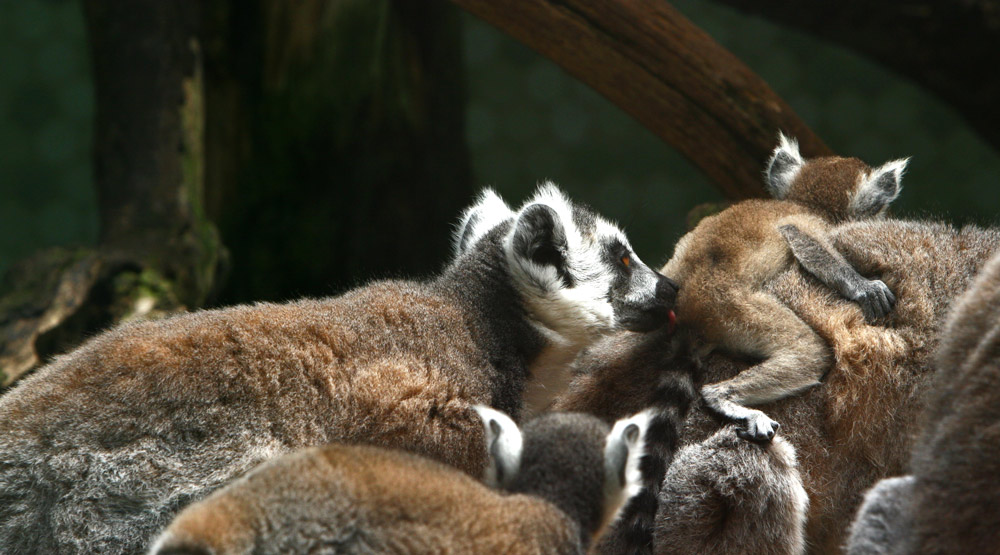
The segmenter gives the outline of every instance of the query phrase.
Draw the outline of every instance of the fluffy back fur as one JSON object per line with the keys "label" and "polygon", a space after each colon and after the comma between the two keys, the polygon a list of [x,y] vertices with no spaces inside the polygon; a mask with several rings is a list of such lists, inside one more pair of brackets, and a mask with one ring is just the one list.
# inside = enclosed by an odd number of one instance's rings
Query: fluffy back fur
{"label": "fluffy back fur", "polygon": [[844,220],[878,217],[898,194],[905,161],[895,161],[873,170],[857,159],[832,157],[803,160],[795,143],[782,135],[767,168],[766,183],[774,199],[744,201],[706,218],[678,242],[672,257],[661,270],[682,285],[677,303],[679,324],[697,331],[706,350],[720,349],[761,360],[735,378],[705,386],[702,392],[709,410],[740,425],[740,436],[763,442],[773,437],[778,425],[761,411],[745,407],[778,400],[817,385],[831,364],[831,351],[815,331],[764,287],[795,262],[843,297],[857,303],[865,316],[874,321],[889,312],[895,299],[878,275],[856,271],[829,242],[830,225]]}
{"label": "fluffy back fur", "polygon": [[[504,415],[486,407],[477,407],[500,458],[492,460],[492,466],[503,466],[512,472],[503,491],[494,490],[447,466],[408,453],[371,447],[338,445],[308,449],[267,462],[235,482],[183,511],[154,544],[152,554],[211,553],[219,555],[316,552],[319,548],[338,553],[414,553],[437,552],[482,553],[583,553],[616,505],[617,493],[630,485],[618,479],[641,451],[645,435],[634,417],[611,429],[598,418],[580,414],[548,414],[530,421],[522,432]],[[624,457],[604,457],[622,448]],[[502,459],[516,457],[516,465]]]}
{"label": "fluffy back fur", "polygon": [[1000,469],[1000,322],[1000,257],[994,257],[976,280],[971,290],[956,303],[944,331],[936,362],[938,370],[932,390],[930,403],[923,419],[923,431],[915,443],[911,466],[914,477],[913,492],[913,519],[914,553],[994,553],[1000,545],[1000,513],[997,509],[998,492],[997,477]]}
{"label": "fluffy back fur", "polygon": [[[498,198],[488,192],[464,215],[457,256],[439,276],[427,282],[379,281],[333,298],[227,308],[120,326],[96,337],[35,373],[0,399],[0,551],[5,553],[78,552],[128,553],[144,549],[150,536],[180,510],[266,459],[305,447],[336,442],[361,443],[406,450],[450,465],[479,478],[487,461],[482,428],[473,404],[486,404],[519,418],[527,380],[544,376],[556,354],[569,357],[599,335],[620,329],[651,329],[668,321],[674,286],[636,259],[620,231],[612,231],[587,209],[572,204],[554,186],[545,186],[518,211],[504,211]],[[579,260],[600,260],[603,273],[593,274]],[[566,277],[558,281],[535,279],[553,273]]]}
{"label": "fluffy back fur", "polygon": [[[945,224],[889,220],[842,223],[831,230],[831,243],[859,273],[880,276],[898,296],[898,304],[882,325],[869,325],[857,308],[813,280],[799,268],[786,269],[767,284],[765,288],[814,330],[831,349],[832,367],[821,386],[799,396],[768,404],[762,407],[783,422],[782,435],[796,447],[803,483],[810,498],[806,537],[811,552],[838,553],[846,540],[846,530],[866,490],[879,479],[905,473],[918,421],[934,372],[933,355],[949,307],[1000,246],[1000,231],[969,226],[959,229]],[[577,376],[558,406],[568,410],[591,410],[609,420],[645,407],[662,372],[695,372],[700,381],[715,382],[729,378],[747,369],[748,362],[724,353],[701,354],[697,341],[681,328],[671,340],[661,333],[643,335],[619,334],[596,343],[578,362]],[[692,411],[683,435],[684,442],[698,442],[718,428],[717,422],[698,411]]]}
{"label": "fluffy back fur", "polygon": [[913,528],[912,505],[914,477],[909,476],[882,479],[867,492],[850,529],[845,551],[849,555],[907,555],[913,552]]}
{"label": "fluffy back fur", "polygon": [[656,553],[694,555],[703,553],[792,555],[805,552],[804,532],[808,500],[797,466],[794,447],[781,436],[768,444],[762,445],[739,440],[732,425],[720,430],[704,441],[686,446],[679,451],[667,472],[659,498],[659,508],[656,515]]}

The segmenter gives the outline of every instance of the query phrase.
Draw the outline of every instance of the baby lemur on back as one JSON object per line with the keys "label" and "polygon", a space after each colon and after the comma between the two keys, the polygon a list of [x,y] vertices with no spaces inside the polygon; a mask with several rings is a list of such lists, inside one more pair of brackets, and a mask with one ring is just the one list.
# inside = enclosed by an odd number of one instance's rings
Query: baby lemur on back
{"label": "baby lemur on back", "polygon": [[484,484],[449,466],[403,451],[367,446],[337,444],[306,449],[271,460],[180,513],[154,544],[152,555],[209,553],[217,555],[300,553],[437,553],[582,554],[603,529],[621,516],[623,503],[641,487],[637,467],[644,453],[650,425],[657,416],[651,409],[610,426],[596,417],[578,413],[548,413],[529,421],[522,430],[504,414],[479,405],[490,457]]}
{"label": "baby lemur on back", "polygon": [[692,326],[705,342],[705,350],[719,349],[763,359],[730,380],[703,386],[702,393],[709,410],[743,425],[739,435],[752,440],[770,440],[778,425],[761,411],[744,407],[780,399],[819,383],[830,362],[829,349],[815,331],[786,306],[764,290],[764,285],[796,260],[805,270],[846,298],[857,303],[868,320],[879,318],[890,311],[896,299],[882,281],[860,276],[830,244],[826,234],[831,225],[847,221],[880,217],[900,192],[900,182],[907,160],[893,160],[874,170],[856,158],[826,157],[803,160],[796,142],[782,135],[766,169],[766,186],[773,200],[754,199],[743,201],[704,219],[678,242],[672,259],[661,270],[680,284],[677,306],[678,324]]}
{"label": "baby lemur on back", "polygon": [[519,418],[526,382],[563,368],[551,363],[570,356],[599,336],[617,330],[651,330],[669,321],[675,286],[636,258],[623,231],[548,184],[516,211],[489,190],[463,215],[456,234],[454,258],[437,277],[424,281],[379,281],[331,298],[237,306],[123,325],[99,335],[42,368],[0,398],[0,551],[4,553],[132,553],[146,549],[150,537],[181,510],[264,460],[305,447],[336,442],[368,444],[414,452],[480,477],[486,464],[482,425],[472,405],[484,403]]}

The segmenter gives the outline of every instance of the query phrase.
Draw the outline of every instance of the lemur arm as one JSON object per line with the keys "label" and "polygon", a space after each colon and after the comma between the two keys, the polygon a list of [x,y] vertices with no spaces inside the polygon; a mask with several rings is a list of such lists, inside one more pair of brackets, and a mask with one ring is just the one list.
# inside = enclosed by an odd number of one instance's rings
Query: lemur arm
{"label": "lemur arm", "polygon": [[872,321],[889,313],[896,302],[894,295],[881,280],[869,280],[859,274],[825,239],[812,236],[802,231],[795,224],[784,224],[778,228],[792,251],[793,255],[804,268],[823,283],[836,291],[845,298],[858,304],[867,320]]}
{"label": "lemur arm", "polygon": [[662,481],[678,447],[680,430],[692,401],[698,395],[689,372],[665,372],[661,377],[654,393],[654,411],[645,434],[645,449],[639,464],[642,482],[640,491],[627,499],[618,518],[600,539],[595,552],[603,555],[618,554],[652,554],[655,550],[653,545],[655,518]]}

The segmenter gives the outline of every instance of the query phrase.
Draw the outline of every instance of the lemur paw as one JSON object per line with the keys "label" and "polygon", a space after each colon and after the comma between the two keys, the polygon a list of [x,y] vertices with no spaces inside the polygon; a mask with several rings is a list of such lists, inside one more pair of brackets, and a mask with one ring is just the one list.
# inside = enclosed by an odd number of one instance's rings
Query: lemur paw
{"label": "lemur paw", "polygon": [[891,311],[896,302],[896,298],[888,287],[880,280],[869,280],[862,288],[855,300],[860,307],[866,320],[870,322],[886,315]]}
{"label": "lemur paw", "polygon": [[773,439],[780,424],[761,412],[756,411],[745,419],[745,428],[737,428],[737,436],[745,440],[761,443],[767,443]]}

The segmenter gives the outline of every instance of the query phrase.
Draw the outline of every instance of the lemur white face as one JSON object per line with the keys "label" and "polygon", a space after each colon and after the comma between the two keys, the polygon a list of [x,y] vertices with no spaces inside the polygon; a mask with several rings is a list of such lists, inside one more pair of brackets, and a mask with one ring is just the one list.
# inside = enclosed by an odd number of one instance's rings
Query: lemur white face
{"label": "lemur white face", "polygon": [[626,236],[618,227],[597,215],[584,206],[573,203],[553,183],[542,184],[534,195],[515,213],[492,191],[485,191],[476,205],[466,211],[456,237],[456,252],[461,253],[495,226],[512,218],[513,224],[504,239],[503,245],[509,268],[533,318],[545,328],[572,340],[618,329],[649,331],[667,323],[676,294],[676,284],[645,265],[634,253]]}

